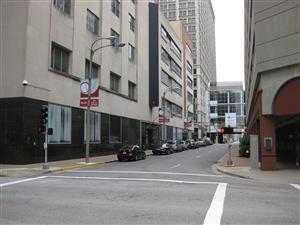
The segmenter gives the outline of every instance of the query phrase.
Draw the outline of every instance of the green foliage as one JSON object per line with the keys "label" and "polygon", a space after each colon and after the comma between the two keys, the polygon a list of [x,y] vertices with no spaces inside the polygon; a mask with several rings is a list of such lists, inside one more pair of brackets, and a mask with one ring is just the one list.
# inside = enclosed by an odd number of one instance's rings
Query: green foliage
{"label": "green foliage", "polygon": [[250,137],[246,135],[245,135],[241,138],[240,139],[239,152],[239,156],[242,157],[250,157]]}

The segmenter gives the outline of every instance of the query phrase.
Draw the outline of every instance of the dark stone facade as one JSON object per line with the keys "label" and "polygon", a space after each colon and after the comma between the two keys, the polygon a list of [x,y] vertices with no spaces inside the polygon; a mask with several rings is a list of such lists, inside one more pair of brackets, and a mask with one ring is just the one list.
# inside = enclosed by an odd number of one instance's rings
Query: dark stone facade
{"label": "dark stone facade", "polygon": [[[44,162],[44,151],[43,146],[44,138],[44,134],[39,134],[37,129],[40,124],[40,111],[42,105],[49,104],[46,102],[22,97],[20,98],[12,98],[0,99],[0,163],[7,164],[23,164]],[[90,144],[90,157],[116,153],[123,144],[140,144],[141,137],[140,128],[140,121],[138,120],[101,113],[100,133],[101,137],[101,143],[94,144]],[[71,143],[57,144],[48,144],[48,161],[53,161],[85,157],[84,124],[84,109],[72,108]],[[120,118],[120,143],[110,143],[111,126],[110,125],[111,118]],[[147,125],[147,129],[154,129]],[[151,135],[151,139],[156,138]],[[146,136],[143,132],[142,136]]]}

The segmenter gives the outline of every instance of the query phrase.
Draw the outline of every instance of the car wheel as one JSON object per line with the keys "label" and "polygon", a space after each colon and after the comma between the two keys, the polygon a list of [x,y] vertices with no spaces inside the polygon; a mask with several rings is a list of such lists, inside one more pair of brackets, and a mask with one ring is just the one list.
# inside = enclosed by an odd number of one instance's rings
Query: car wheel
{"label": "car wheel", "polygon": [[144,153],[142,158],[143,160],[146,159],[146,154]]}

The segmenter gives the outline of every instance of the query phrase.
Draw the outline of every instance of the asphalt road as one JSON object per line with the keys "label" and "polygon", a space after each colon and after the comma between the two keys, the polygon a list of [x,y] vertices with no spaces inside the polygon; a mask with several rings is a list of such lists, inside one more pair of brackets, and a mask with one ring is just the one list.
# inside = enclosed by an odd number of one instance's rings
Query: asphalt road
{"label": "asphalt road", "polygon": [[272,184],[223,175],[213,170],[211,166],[226,153],[227,149],[225,145],[214,145],[194,150],[163,156],[150,156],[145,160],[133,162],[114,162],[99,166],[59,173],[50,174],[46,176],[22,180],[26,178],[1,178],[1,224],[155,224],[300,224],[300,191],[289,184]]}

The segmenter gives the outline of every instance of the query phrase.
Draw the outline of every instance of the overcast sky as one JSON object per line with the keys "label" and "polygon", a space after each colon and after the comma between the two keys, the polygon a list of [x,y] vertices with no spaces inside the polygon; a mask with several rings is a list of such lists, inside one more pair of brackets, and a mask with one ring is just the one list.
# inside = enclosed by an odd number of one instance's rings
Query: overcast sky
{"label": "overcast sky", "polygon": [[216,53],[217,75],[217,81],[244,81],[244,0],[212,0],[215,15],[216,39]]}

